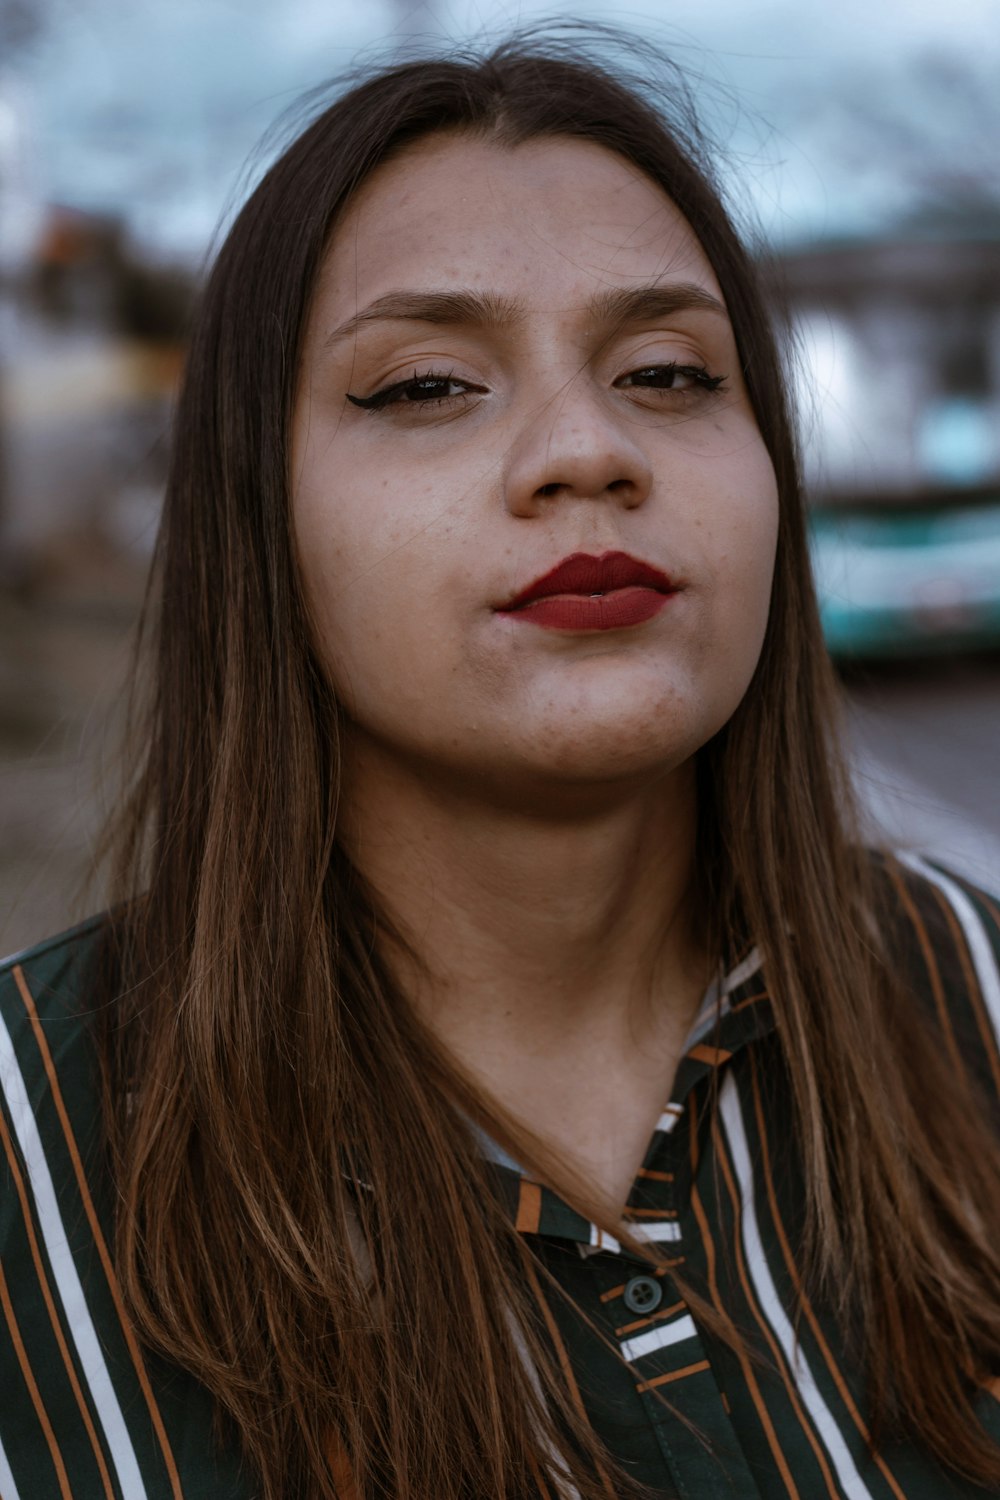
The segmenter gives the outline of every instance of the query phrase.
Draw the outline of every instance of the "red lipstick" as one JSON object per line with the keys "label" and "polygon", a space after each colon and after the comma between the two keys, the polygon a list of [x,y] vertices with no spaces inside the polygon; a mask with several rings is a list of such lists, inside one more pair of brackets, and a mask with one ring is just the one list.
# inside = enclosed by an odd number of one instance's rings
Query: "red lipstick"
{"label": "red lipstick", "polygon": [[575,552],[530,585],[497,612],[548,628],[584,631],[618,629],[643,623],[658,613],[678,591],[678,587],[660,570],[625,553],[614,551],[597,557]]}

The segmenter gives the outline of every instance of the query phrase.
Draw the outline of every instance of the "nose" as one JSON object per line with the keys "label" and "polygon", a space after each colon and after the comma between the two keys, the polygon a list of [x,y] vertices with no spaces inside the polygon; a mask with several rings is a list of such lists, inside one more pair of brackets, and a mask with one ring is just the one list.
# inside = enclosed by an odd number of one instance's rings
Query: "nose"
{"label": "nose", "polygon": [[602,394],[582,378],[528,418],[509,451],[505,480],[506,502],[511,514],[522,517],[536,516],[557,499],[609,500],[629,510],[642,504],[651,491],[652,471],[649,459],[639,440],[640,429],[628,412],[610,408]]}

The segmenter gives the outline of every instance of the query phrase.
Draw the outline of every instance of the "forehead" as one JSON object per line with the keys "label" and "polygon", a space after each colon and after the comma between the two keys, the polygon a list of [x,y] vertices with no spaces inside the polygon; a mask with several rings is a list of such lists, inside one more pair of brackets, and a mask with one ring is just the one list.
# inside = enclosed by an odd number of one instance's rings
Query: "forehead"
{"label": "forehead", "polygon": [[478,290],[505,291],[546,306],[588,300],[598,288],[684,279],[722,298],[714,272],[691,226],[661,188],[626,159],[594,143],[568,138],[536,140],[510,147],[459,135],[428,136],[376,170],[349,203],[336,229],[320,282],[320,294],[331,312],[349,315],[371,299],[401,288],[436,288],[451,283]]}

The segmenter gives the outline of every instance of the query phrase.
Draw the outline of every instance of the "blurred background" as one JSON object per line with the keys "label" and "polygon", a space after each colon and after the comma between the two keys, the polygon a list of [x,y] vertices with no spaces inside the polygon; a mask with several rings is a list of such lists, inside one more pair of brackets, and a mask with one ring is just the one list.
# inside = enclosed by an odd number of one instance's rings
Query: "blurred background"
{"label": "blurred background", "polygon": [[[1000,24],[993,0],[758,3],[649,0],[628,9],[576,4],[573,16],[611,20],[669,49],[690,72],[709,125],[725,148],[727,180],[738,211],[757,225],[768,286],[793,340],[815,559],[828,641],[844,677],[853,763],[872,821],[898,843],[932,852],[981,883],[1000,889],[1000,232]],[[367,55],[498,32],[558,12],[529,3],[308,0],[172,0],[0,0],[0,951],[16,950],[98,907],[102,892],[89,883],[121,709],[123,679],[161,500],[170,417],[193,299],[210,249],[245,185],[247,160],[262,132],[304,91]]]}

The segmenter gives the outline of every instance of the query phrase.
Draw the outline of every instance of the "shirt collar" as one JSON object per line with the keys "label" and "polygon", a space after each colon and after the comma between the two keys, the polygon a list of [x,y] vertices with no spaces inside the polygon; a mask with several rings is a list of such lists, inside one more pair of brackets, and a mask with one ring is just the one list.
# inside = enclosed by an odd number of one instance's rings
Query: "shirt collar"
{"label": "shirt collar", "polygon": [[708,1074],[722,1066],[751,1043],[773,1031],[775,1024],[773,1008],[764,982],[760,952],[755,946],[744,958],[709,987],[688,1036],[673,1085],[670,1106],[681,1108],[694,1087]]}
{"label": "shirt collar", "polygon": [[[671,1093],[653,1135],[652,1147],[658,1133],[670,1133],[682,1117],[690,1094],[708,1075],[723,1067],[751,1043],[774,1031],[775,1022],[772,1005],[764,983],[760,954],[755,947],[726,973],[716,978],[708,988],[690,1030]],[[602,1249],[619,1251],[619,1243],[566,1204],[556,1193],[527,1177],[518,1164],[492,1140],[483,1133],[483,1151],[494,1162],[501,1196],[517,1230],[576,1242],[584,1255]]]}

